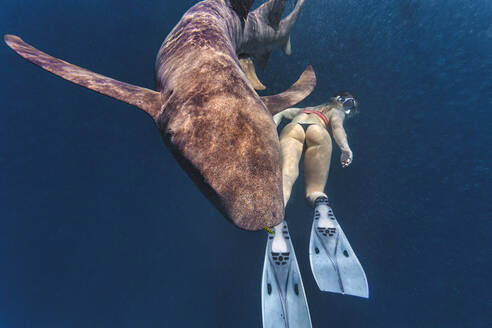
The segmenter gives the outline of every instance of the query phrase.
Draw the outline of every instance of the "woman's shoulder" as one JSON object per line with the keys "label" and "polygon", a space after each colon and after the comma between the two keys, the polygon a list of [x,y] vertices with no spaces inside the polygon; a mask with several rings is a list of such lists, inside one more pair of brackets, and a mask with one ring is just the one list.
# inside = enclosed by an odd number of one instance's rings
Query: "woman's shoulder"
{"label": "woman's shoulder", "polygon": [[344,112],[335,108],[332,108],[325,113],[327,114],[325,114],[330,121],[332,120],[335,121],[339,121],[343,122],[345,116]]}

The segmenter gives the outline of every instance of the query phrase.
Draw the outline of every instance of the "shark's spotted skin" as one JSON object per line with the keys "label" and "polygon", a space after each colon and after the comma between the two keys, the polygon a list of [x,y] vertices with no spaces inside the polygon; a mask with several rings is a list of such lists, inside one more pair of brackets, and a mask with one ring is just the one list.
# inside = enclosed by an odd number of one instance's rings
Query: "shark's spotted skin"
{"label": "shark's spotted skin", "polygon": [[162,44],[156,60],[156,88],[158,92],[120,82],[68,63],[43,53],[14,36],[5,36],[6,43],[24,58],[65,79],[95,91],[134,105],[149,113],[155,121],[167,146],[183,168],[218,209],[238,227],[248,230],[257,230],[276,225],[284,219],[280,159],[280,149],[275,125],[271,115],[302,100],[313,90],[315,83],[314,71],[309,66],[299,80],[287,91],[278,95],[261,98],[257,95],[240,65],[238,56],[252,56],[258,61],[268,48],[285,43],[304,0],[299,0],[293,12],[284,19],[280,19],[286,0],[270,0],[256,10],[248,13],[253,0],[206,0],[198,3],[187,11]]}

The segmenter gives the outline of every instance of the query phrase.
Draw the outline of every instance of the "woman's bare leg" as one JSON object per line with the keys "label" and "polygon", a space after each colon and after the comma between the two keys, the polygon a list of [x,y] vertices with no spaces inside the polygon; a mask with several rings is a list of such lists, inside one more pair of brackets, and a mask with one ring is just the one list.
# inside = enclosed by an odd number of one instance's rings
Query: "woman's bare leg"
{"label": "woman's bare leg", "polygon": [[304,129],[298,123],[289,123],[282,131],[280,138],[282,165],[282,170],[284,205],[286,207],[291,194],[293,185],[299,175],[299,163],[302,153],[305,137]]}
{"label": "woman's bare leg", "polygon": [[[298,123],[289,123],[282,131],[280,138],[282,165],[283,193],[284,197],[284,207],[286,206],[290,196],[294,182],[295,182],[299,174],[299,163],[302,153],[304,143],[305,135],[303,128]],[[274,227],[275,233],[274,239],[272,243],[272,252],[287,252],[288,248],[282,232],[283,223],[281,223]]]}
{"label": "woman's bare leg", "polygon": [[331,138],[326,129],[318,125],[311,125],[306,132],[306,147],[304,163],[304,174],[306,189],[306,197],[309,203],[314,206],[315,199],[322,196],[327,197],[324,191],[328,176],[330,165],[332,150],[332,143]]}

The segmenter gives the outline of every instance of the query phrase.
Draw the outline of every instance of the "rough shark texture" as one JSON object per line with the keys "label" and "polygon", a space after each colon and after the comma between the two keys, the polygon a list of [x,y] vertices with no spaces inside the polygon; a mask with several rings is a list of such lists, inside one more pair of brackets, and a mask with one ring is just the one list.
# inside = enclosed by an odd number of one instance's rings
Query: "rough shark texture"
{"label": "rough shark texture", "polygon": [[[162,44],[156,59],[156,87],[158,92],[124,83],[98,74],[52,57],[32,47],[16,36],[6,35],[5,42],[21,56],[48,71],[74,83],[141,108],[154,119],[168,148],[183,168],[213,204],[231,221],[240,228],[247,230],[258,230],[276,225],[284,219],[279,141],[272,114],[294,105],[306,97],[314,88],[316,79],[312,67],[308,67],[295,84],[285,92],[275,96],[259,97],[241,67],[238,55],[255,56],[255,52],[247,52],[254,45],[262,49],[284,44],[304,1],[299,0],[293,13],[280,21],[280,17],[285,6],[285,0],[271,0],[246,16],[253,0],[206,0],[198,3],[187,11]],[[268,32],[276,24],[279,35],[272,35]],[[251,29],[250,17],[254,22],[255,29]],[[270,24],[268,28],[261,24]]]}
{"label": "rough shark texture", "polygon": [[269,0],[254,11],[250,12],[247,19],[244,30],[245,40],[237,50],[238,54],[247,54],[254,57],[257,65],[263,70],[266,65],[272,50],[275,46],[280,47],[286,55],[291,55],[291,50],[290,33],[298,18],[301,10],[305,4],[305,0],[297,0],[296,4],[292,12],[282,20],[281,17],[288,0]]}

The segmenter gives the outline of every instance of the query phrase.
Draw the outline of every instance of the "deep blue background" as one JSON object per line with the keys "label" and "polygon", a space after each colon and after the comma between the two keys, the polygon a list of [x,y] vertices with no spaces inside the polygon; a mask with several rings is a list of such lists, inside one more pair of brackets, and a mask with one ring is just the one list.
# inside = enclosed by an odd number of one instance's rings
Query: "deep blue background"
{"label": "deep blue background", "polygon": [[[367,273],[371,294],[370,300],[319,292],[312,276],[307,255],[312,212],[304,203],[302,183],[296,185],[287,215],[309,302],[314,327],[484,327],[492,326],[491,250],[492,70],[492,2],[488,0],[384,0],[308,0],[292,36],[293,56],[287,57],[276,49],[265,72],[260,74],[270,93],[280,92],[292,83],[308,63],[312,63],[318,75],[318,87],[303,104],[314,105],[326,100],[333,92],[348,89],[360,98],[361,116],[346,124],[355,158],[351,168],[341,170],[336,149],[327,190],[340,221]],[[150,117],[133,107],[85,90],[53,76],[26,62],[2,44],[0,48],[0,328],[51,327],[261,327],[260,287],[266,232],[241,232],[221,217],[183,173],[165,148]],[[17,34],[40,49],[75,64],[124,81],[152,88],[154,57],[163,39],[194,1],[24,0],[1,0],[0,32]]]}

